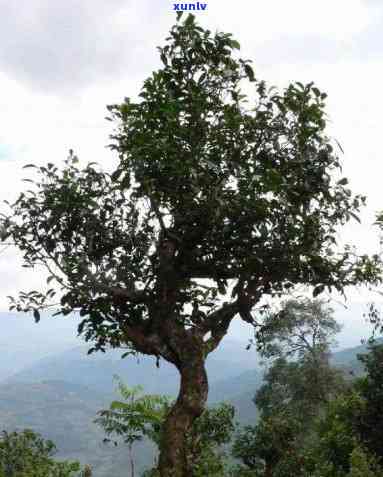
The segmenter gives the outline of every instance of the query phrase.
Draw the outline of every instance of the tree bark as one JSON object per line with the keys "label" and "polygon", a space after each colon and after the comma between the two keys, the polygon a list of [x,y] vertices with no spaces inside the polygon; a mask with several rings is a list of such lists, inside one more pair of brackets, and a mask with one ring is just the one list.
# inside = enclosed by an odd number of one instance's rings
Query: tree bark
{"label": "tree bark", "polygon": [[205,365],[205,359],[200,352],[197,356],[190,356],[190,359],[177,366],[179,370],[181,377],[180,389],[178,397],[167,417],[164,426],[161,449],[159,459],[159,469],[161,477],[191,477],[191,469],[188,469],[186,451],[185,447],[187,434],[193,424],[194,420],[202,414],[207,400],[208,392],[208,383]]}

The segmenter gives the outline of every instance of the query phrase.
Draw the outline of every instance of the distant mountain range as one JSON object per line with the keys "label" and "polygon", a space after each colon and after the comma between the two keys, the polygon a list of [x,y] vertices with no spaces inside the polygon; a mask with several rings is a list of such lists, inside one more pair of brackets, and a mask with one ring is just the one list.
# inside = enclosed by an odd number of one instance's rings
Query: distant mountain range
{"label": "distant mountain range", "polygon": [[[145,392],[175,395],[178,387],[178,377],[174,368],[165,362],[158,369],[151,357],[141,357],[139,362],[131,357],[121,360],[117,351],[87,356],[85,347],[79,347],[40,360],[35,364],[5,380],[0,386],[0,427],[10,430],[31,427],[56,443],[60,451],[58,457],[78,459],[84,463],[89,463],[95,468],[94,477],[125,477],[124,468],[128,465],[126,453],[123,448],[106,447],[102,442],[104,436],[101,429],[93,423],[97,411],[108,406],[113,397],[113,375],[118,374],[128,386],[139,384],[144,386]],[[210,405],[225,400],[231,402],[237,409],[237,420],[243,423],[250,424],[256,420],[256,409],[252,400],[262,381],[263,372],[254,350],[246,351],[242,343],[226,340],[220,350],[210,356],[207,365],[210,382],[210,390],[209,401]],[[358,373],[362,370],[357,364],[356,354],[366,352],[366,345],[333,353],[333,362],[336,366]],[[142,469],[151,465],[153,460],[153,447],[142,442],[137,448],[137,469]]]}
{"label": "distant mountain range", "polygon": [[[103,444],[102,441],[105,436],[101,429],[93,423],[97,411],[108,406],[110,398],[98,393],[92,389],[80,385],[57,380],[43,381],[36,383],[24,383],[4,384],[0,386],[0,418],[1,428],[9,430],[30,428],[55,442],[59,450],[56,458],[71,459],[77,459],[84,464],[88,463],[92,465],[96,477],[124,477],[128,474],[122,470],[129,467],[125,449]],[[146,443],[140,444],[137,448],[137,467],[142,469],[149,466],[153,459],[153,449]]]}
{"label": "distant mountain range", "polygon": [[[368,349],[368,343],[367,343],[354,347],[345,349],[337,352],[332,355],[331,361],[333,365],[344,370],[346,373],[351,372],[354,376],[358,376],[362,374],[364,370],[362,363],[358,359],[358,355],[367,353]],[[375,339],[377,344],[383,344],[383,337]]]}
{"label": "distant mountain range", "polygon": [[[105,445],[101,442],[105,436],[100,428],[93,423],[98,410],[106,408],[115,397],[113,375],[119,375],[124,382],[130,386],[141,384],[146,392],[176,396],[178,389],[179,380],[176,368],[162,360],[158,369],[153,358],[143,356],[121,359],[122,351],[109,350],[106,354],[98,353],[87,355],[88,345],[77,346],[80,341],[76,336],[76,319],[43,319],[42,325],[34,323],[30,316],[1,313],[2,329],[0,340],[0,429],[15,429],[32,428],[57,444],[59,451],[58,457],[76,459],[93,465],[95,477],[125,477],[127,473],[122,471],[128,464],[125,449]],[[235,378],[245,372],[254,377],[255,387],[260,378],[258,358],[254,349],[246,350],[246,343],[227,339],[222,347],[209,357],[207,367],[211,385],[210,402],[233,398],[254,384]],[[146,443],[137,445],[137,470],[153,465],[154,448]]]}
{"label": "distant mountain range", "polygon": [[[0,383],[0,427],[7,429],[33,428],[56,443],[60,451],[58,455],[63,458],[78,459],[84,463],[90,463],[95,469],[94,477],[125,477],[121,470],[128,464],[125,449],[106,447],[102,443],[103,433],[93,422],[98,410],[107,407],[116,396],[113,392],[113,375],[117,374],[129,386],[141,384],[147,393],[155,393],[176,396],[179,378],[176,369],[166,362],[161,362],[160,367],[156,367],[154,358],[144,356],[120,358],[122,352],[112,351],[87,355],[87,347],[79,347],[42,359]],[[262,379],[262,375],[255,350],[245,350],[245,343],[226,340],[223,346],[208,358],[207,367],[210,380],[210,403],[226,400],[235,403],[243,393],[254,394]],[[142,470],[152,464],[154,454],[151,446],[141,444],[137,450],[137,468]],[[255,420],[256,409],[249,399],[246,416],[253,414]]]}
{"label": "distant mountain range", "polygon": [[78,320],[75,316],[61,317],[49,317],[43,314],[40,322],[37,325],[30,314],[0,312],[0,381],[26,367],[30,366],[38,360],[44,357],[59,353],[75,346],[79,344],[79,339],[76,335]]}
{"label": "distant mountain range", "polygon": [[[111,393],[114,387],[113,376],[118,375],[130,386],[141,384],[148,393],[168,394],[175,395],[178,389],[178,373],[175,367],[162,359],[158,369],[154,357],[141,355],[137,357],[131,356],[121,359],[122,351],[110,350],[105,353],[95,353],[87,356],[87,347],[77,347],[58,354],[43,358],[29,366],[7,378],[5,382],[35,382],[42,379],[47,380],[59,379],[71,383],[84,385],[103,393]],[[237,377],[241,372],[254,370],[259,360],[254,349],[246,350],[246,344],[229,340],[225,340],[225,345],[209,356],[207,362],[207,370],[211,384]]]}

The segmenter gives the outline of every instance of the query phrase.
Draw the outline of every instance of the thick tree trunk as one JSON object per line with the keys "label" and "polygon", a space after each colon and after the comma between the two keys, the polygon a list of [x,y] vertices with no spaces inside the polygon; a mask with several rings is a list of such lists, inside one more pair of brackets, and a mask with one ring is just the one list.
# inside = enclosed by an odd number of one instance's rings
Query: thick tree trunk
{"label": "thick tree trunk", "polygon": [[191,356],[189,360],[178,367],[181,375],[181,381],[179,395],[168,416],[165,422],[159,461],[159,469],[161,477],[191,477],[190,469],[188,469],[185,448],[186,436],[195,419],[201,415],[205,406],[208,394],[208,385],[207,376],[205,368],[205,359],[201,356]]}

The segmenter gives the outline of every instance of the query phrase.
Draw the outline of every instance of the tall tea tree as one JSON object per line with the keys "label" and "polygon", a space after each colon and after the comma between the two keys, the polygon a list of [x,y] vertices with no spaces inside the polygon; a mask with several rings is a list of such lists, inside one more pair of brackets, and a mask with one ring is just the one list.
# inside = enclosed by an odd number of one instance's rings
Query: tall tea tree
{"label": "tall tea tree", "polygon": [[[203,411],[208,392],[205,360],[219,345],[235,316],[255,325],[252,309],[264,295],[281,294],[298,283],[314,286],[317,294],[325,288],[338,290],[374,277],[374,264],[365,257],[358,259],[348,250],[339,253],[336,243],[336,228],[356,215],[364,200],[347,189],[347,180],[338,175],[340,163],[325,132],[324,94],[312,85],[292,84],[281,93],[267,89],[264,82],[256,80],[249,61],[237,58],[238,43],[229,34],[209,32],[197,25],[191,14],[183,22],[179,15],[165,46],[159,49],[163,66],[145,81],[137,101],[127,99],[121,104],[110,106],[110,119],[116,123],[111,148],[119,154],[120,164],[111,176],[91,164],[80,171],[72,153],[61,172],[52,164],[38,170],[41,176],[32,190],[23,193],[12,206],[14,212],[7,219],[8,232],[23,253],[26,267],[44,265],[62,289],[61,314],[78,310],[82,319],[78,331],[98,349],[121,347],[165,359],[176,366],[181,376],[179,395],[166,420],[160,454],[161,477],[178,477],[186,475],[185,439],[193,422]],[[46,305],[58,290],[50,289],[44,292],[23,293],[12,304],[20,310],[33,310],[37,319],[40,308]],[[256,99],[249,102],[239,88],[245,83]]]}

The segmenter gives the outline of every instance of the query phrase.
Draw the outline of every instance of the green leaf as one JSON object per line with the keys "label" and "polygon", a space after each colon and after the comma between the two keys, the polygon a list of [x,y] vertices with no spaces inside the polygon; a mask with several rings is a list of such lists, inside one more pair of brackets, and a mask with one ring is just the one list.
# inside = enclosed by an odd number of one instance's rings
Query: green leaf
{"label": "green leaf", "polygon": [[344,151],[341,145],[338,140],[335,139],[335,141],[337,144],[342,153],[344,154]]}
{"label": "green leaf", "polygon": [[123,171],[121,170],[123,169],[117,169],[116,172],[115,170],[111,176],[111,178],[113,181],[117,181],[118,179],[121,175]]}
{"label": "green leaf", "polygon": [[361,221],[359,217],[354,213],[353,212],[349,212],[350,216],[355,219],[358,223],[361,223]]}
{"label": "green leaf", "polygon": [[323,292],[325,287],[323,286],[325,285],[319,285],[315,287],[313,291],[313,296],[314,298]]}
{"label": "green leaf", "polygon": [[230,46],[234,49],[240,50],[240,43],[238,41],[234,40],[230,40]]}
{"label": "green leaf", "polygon": [[254,82],[255,80],[254,72],[251,66],[247,64],[244,65],[245,72],[251,82]]}
{"label": "green leaf", "polygon": [[194,24],[195,16],[193,14],[189,14],[184,23],[186,27],[187,26],[190,26]]}
{"label": "green leaf", "polygon": [[343,186],[348,184],[348,180],[347,178],[343,178],[337,182],[338,185],[342,185]]}
{"label": "green leaf", "polygon": [[22,167],[23,169],[28,168],[37,168],[37,166],[33,164],[28,164]]}
{"label": "green leaf", "polygon": [[33,315],[36,323],[38,323],[40,320],[40,314],[38,310],[36,309],[33,310]]}

